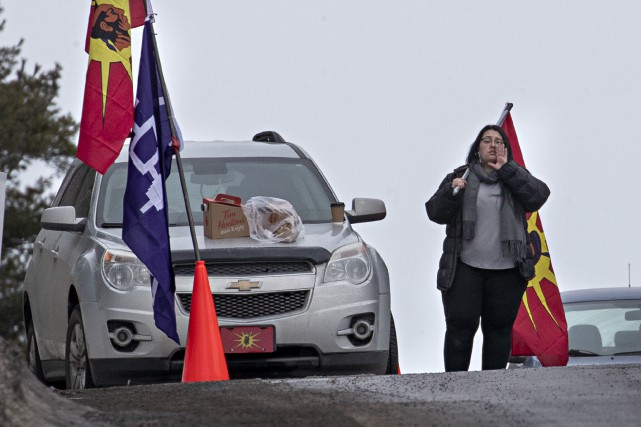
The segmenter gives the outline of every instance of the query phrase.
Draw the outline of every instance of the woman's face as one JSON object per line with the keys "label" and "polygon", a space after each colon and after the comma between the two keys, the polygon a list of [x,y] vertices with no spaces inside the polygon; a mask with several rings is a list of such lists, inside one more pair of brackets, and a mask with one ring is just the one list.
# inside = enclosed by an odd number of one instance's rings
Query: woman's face
{"label": "woman's face", "polygon": [[483,135],[480,142],[479,147],[479,158],[482,164],[493,163],[497,162],[497,148],[499,145],[503,145],[504,141],[499,132],[492,130],[487,130]]}

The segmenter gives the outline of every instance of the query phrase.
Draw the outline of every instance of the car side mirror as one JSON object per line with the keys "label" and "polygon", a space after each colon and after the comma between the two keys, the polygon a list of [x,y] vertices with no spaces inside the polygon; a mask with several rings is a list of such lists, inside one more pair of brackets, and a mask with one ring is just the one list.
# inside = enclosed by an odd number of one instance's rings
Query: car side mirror
{"label": "car side mirror", "polygon": [[77,218],[76,216],[75,207],[71,206],[61,206],[49,208],[44,210],[41,217],[41,224],[43,228],[49,230],[79,232],[84,231],[86,224],[86,218]]}
{"label": "car side mirror", "polygon": [[352,209],[345,212],[347,216],[348,220],[351,224],[376,221],[383,220],[386,216],[386,208],[384,203],[382,200],[369,198],[354,198],[352,201]]}

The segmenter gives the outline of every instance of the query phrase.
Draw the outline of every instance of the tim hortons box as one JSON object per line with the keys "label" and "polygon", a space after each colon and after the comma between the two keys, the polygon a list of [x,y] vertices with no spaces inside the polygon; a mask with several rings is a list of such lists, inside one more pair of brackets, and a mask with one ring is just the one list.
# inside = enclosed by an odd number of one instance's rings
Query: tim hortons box
{"label": "tim hortons box", "polygon": [[202,211],[203,209],[203,224],[205,236],[212,239],[218,239],[240,237],[249,237],[249,228],[247,220],[242,210],[240,197],[224,194],[219,194],[214,198],[203,198]]}

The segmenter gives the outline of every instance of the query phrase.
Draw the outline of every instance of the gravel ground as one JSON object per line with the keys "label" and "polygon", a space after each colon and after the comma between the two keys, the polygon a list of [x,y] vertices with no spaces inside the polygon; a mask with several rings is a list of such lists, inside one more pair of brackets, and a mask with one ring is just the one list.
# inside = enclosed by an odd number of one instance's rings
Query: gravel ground
{"label": "gravel ground", "polygon": [[530,426],[551,425],[638,426],[641,419],[641,365],[552,368],[481,372],[413,374],[390,376],[311,377],[300,379],[274,380],[249,379],[218,382],[150,385],[70,391],[51,389],[39,383],[26,367],[23,355],[0,340],[0,425],[14,426],[199,426],[206,425],[247,426],[317,425],[330,426],[391,426],[400,425],[433,426]]}

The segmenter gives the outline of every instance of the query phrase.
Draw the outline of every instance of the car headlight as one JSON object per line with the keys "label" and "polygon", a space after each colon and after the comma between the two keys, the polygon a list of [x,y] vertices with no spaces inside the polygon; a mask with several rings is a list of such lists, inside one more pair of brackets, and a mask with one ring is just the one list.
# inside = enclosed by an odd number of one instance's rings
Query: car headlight
{"label": "car headlight", "polygon": [[369,277],[371,269],[371,265],[367,251],[364,244],[360,243],[349,244],[338,249],[332,254],[327,266],[324,277],[324,282],[329,282],[346,280],[354,284],[360,284]]}
{"label": "car headlight", "polygon": [[107,250],[102,259],[102,271],[109,285],[121,291],[127,291],[133,289],[134,286],[151,286],[149,269],[131,252],[122,250]]}

